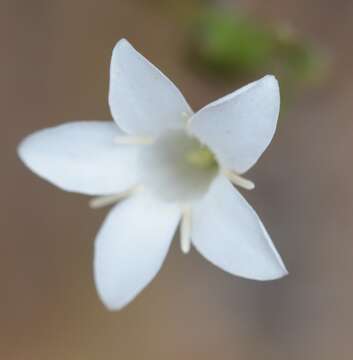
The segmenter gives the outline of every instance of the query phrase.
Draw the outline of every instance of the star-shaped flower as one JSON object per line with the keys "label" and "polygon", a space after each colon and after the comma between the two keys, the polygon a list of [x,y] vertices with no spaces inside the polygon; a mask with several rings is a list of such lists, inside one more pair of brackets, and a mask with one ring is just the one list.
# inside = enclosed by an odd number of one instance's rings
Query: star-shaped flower
{"label": "star-shaped flower", "polygon": [[110,309],[120,309],[132,300],[157,274],[165,258],[176,230],[180,223],[181,250],[187,254],[192,244],[208,260],[225,271],[242,277],[259,280],[272,280],[286,275],[287,271],[268,234],[256,213],[232,184],[251,190],[255,185],[240,175],[253,166],[269,144],[275,131],[280,106],[279,87],[274,76],[266,76],[208,105],[194,114],[177,87],[125,40],[120,40],[113,51],[110,76],[109,104],[115,122],[101,121],[84,121],[68,123],[39,131],[27,137],[19,146],[19,154],[24,163],[35,173],[64,190],[99,196],[91,201],[91,207],[113,204],[124,198],[128,198],[112,208],[96,238],[94,260],[95,281],[101,300]]}

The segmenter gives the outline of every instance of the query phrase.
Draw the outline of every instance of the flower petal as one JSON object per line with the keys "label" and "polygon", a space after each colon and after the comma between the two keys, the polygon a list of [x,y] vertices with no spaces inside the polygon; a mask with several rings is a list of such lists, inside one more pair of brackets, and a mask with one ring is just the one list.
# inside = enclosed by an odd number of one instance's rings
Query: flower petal
{"label": "flower petal", "polygon": [[250,167],[254,165],[271,141],[275,131],[280,107],[280,99],[278,83],[274,76],[269,75],[244,87],[208,105],[195,114],[191,120],[190,128],[191,132],[212,149],[221,163],[223,167],[241,173],[247,171]]}
{"label": "flower petal", "polygon": [[18,149],[19,156],[30,169],[38,175],[64,190],[89,194],[109,194],[125,190],[137,183],[136,157],[137,147],[130,145],[118,145],[114,143],[114,138],[122,133],[114,122],[83,121],[63,124],[58,126],[38,131],[24,139]]}
{"label": "flower petal", "polygon": [[257,280],[271,280],[285,276],[287,271],[283,263],[261,221],[253,209],[233,186],[229,182],[225,177],[219,176],[211,186],[210,191],[202,201],[192,208],[192,242],[201,254],[218,267],[234,275]]}
{"label": "flower petal", "polygon": [[111,310],[120,309],[135,298],[140,291],[153,279],[160,269],[168,250],[180,218],[180,211],[178,206],[163,204],[145,192],[142,192],[126,200],[112,209],[99,232],[96,240],[94,266],[95,280],[98,292],[103,303]]}
{"label": "flower petal", "polygon": [[191,115],[192,111],[182,95],[175,85],[152,64],[140,54],[129,44],[127,40],[121,39],[117,44],[113,51],[111,63],[109,102],[113,117],[120,127],[128,133],[138,135],[145,135],[156,136],[168,129],[177,129],[182,127],[186,122],[186,117]]}

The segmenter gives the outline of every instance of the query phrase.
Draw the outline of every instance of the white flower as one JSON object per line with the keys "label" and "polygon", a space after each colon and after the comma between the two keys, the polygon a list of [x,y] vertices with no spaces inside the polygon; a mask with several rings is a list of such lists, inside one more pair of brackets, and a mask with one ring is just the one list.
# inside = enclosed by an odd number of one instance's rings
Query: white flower
{"label": "white flower", "polygon": [[115,122],[93,121],[72,122],[39,131],[27,137],[19,146],[19,156],[32,171],[64,190],[101,196],[90,201],[93,207],[112,204],[125,197],[129,197],[111,210],[96,238],[94,262],[95,282],[101,299],[109,309],[120,309],[132,300],[156,275],[164,260],[175,232],[180,222],[181,246],[184,253],[188,252],[192,243],[198,251],[212,263],[231,274],[258,280],[272,280],[286,275],[287,271],[268,234],[256,213],[231,183],[251,190],[254,184],[240,175],[253,166],[269,144],[275,132],[280,102],[278,83],[273,76],[266,76],[208,105],[194,114],[182,95],[172,82],[140,54],[125,40],[120,40],[114,49],[111,63],[109,103]]}

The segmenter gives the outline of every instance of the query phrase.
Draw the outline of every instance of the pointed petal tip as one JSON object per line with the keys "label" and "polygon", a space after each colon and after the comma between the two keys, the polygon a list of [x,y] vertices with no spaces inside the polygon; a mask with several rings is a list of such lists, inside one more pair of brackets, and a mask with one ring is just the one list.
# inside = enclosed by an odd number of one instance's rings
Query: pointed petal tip
{"label": "pointed petal tip", "polygon": [[278,280],[283,278],[287,276],[289,273],[282,261],[279,263],[278,264],[278,268],[273,270],[273,272],[258,278],[254,278],[254,280],[263,281],[269,281]]}
{"label": "pointed petal tip", "polygon": [[267,83],[268,86],[272,86],[278,88],[279,88],[279,82],[275,75],[271,74],[266,74],[262,79],[262,81]]}
{"label": "pointed petal tip", "polygon": [[103,305],[106,310],[110,312],[114,312],[122,310],[127,304],[128,303],[121,304],[117,304],[113,301],[111,299],[105,298],[101,291],[96,286],[97,290],[97,294],[100,301]]}
{"label": "pointed petal tip", "polygon": [[279,280],[287,276],[289,273],[285,267],[281,264],[279,268],[272,271],[266,272],[260,275],[260,274],[255,275],[235,274],[230,272],[226,270],[225,271],[233,275],[238,276],[245,279],[252,280],[260,282],[267,282],[272,281]]}
{"label": "pointed petal tip", "polygon": [[[118,57],[123,56],[122,54],[131,54],[131,53],[136,55],[136,54],[140,55],[133,45],[125,38],[120,38],[122,39],[118,40],[113,49],[112,54],[112,61]],[[113,68],[110,69],[113,70]]]}
{"label": "pointed petal tip", "polygon": [[267,74],[262,78],[265,79],[277,81],[277,79],[275,75],[273,74]]}
{"label": "pointed petal tip", "polygon": [[131,302],[136,298],[130,299],[128,301],[116,303],[116,302],[112,300],[105,297],[104,296],[99,290],[97,287],[97,291],[98,297],[103,305],[104,305],[105,309],[110,312],[115,312],[120,311],[124,308]]}
{"label": "pointed petal tip", "polygon": [[281,268],[281,269],[278,273],[274,275],[272,279],[271,278],[268,280],[277,280],[281,279],[285,277],[289,274],[288,270],[284,267],[285,268]]}
{"label": "pointed petal tip", "polygon": [[132,47],[132,46],[129,41],[125,38],[122,38],[119,40],[118,41],[114,47],[113,52],[114,52],[120,48],[125,47]]}
{"label": "pointed petal tip", "polygon": [[283,272],[281,276],[278,278],[282,278],[285,277],[289,275],[289,272],[287,268],[283,265],[283,269],[282,267]]}
{"label": "pointed petal tip", "polygon": [[99,277],[99,272],[97,268],[97,264],[95,259],[94,264],[94,281],[97,295],[99,299],[107,311],[112,312],[120,311],[133,301],[137,297],[138,293],[133,297],[132,297],[126,299],[116,298],[109,287],[104,286],[104,280],[103,282],[100,275]]}
{"label": "pointed petal tip", "polygon": [[28,161],[32,160],[30,158],[32,154],[33,150],[33,145],[35,142],[38,136],[42,130],[37,130],[27,135],[18,143],[16,151],[17,151],[17,154],[20,159],[25,165],[29,167]]}
{"label": "pointed petal tip", "polygon": [[17,154],[21,161],[25,163],[25,152],[24,147],[25,149],[25,144],[27,137],[25,137],[25,138],[21,140],[17,146],[16,150]]}
{"label": "pointed petal tip", "polygon": [[38,132],[39,131],[37,131],[33,133],[28,135],[21,140],[17,147],[16,152],[17,150],[17,155],[27,168],[29,168],[31,171],[36,172],[36,171],[35,167],[31,165],[32,149],[31,143],[32,143],[34,139]]}

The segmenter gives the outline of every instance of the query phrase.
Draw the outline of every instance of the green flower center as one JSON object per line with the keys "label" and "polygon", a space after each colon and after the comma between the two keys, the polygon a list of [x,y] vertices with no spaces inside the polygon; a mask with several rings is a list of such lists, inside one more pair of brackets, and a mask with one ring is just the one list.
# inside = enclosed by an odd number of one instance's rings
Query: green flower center
{"label": "green flower center", "polygon": [[214,156],[210,150],[205,146],[199,146],[201,147],[193,148],[191,151],[187,152],[185,157],[187,162],[193,165],[202,169],[212,168],[217,166],[217,162]]}

